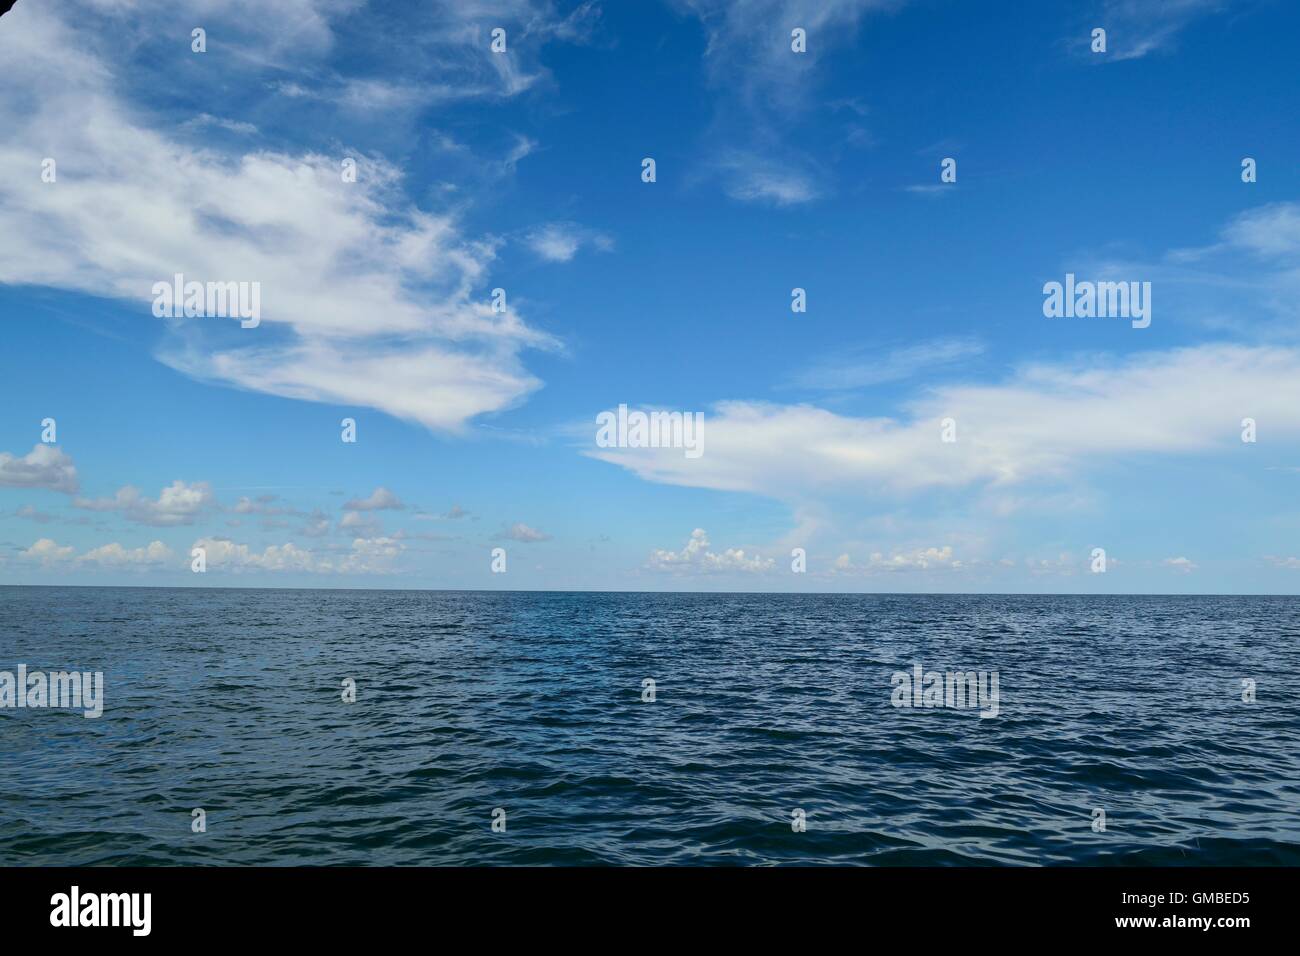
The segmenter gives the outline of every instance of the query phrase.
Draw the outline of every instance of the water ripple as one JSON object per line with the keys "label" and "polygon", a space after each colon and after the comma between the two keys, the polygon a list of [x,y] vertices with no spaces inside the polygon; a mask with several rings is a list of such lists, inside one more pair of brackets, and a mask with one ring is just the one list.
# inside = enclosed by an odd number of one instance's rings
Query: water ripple
{"label": "water ripple", "polygon": [[[103,670],[108,702],[98,721],[58,710],[0,710],[0,750],[9,786],[0,791],[0,864],[877,864],[1300,865],[1300,655],[1300,600],[1292,598],[824,595],[706,595],[0,588],[0,668]],[[971,710],[894,708],[890,676],[917,663],[934,670],[998,670],[1001,712],[988,720]],[[207,811],[207,833],[191,833],[191,809]],[[1241,701],[1242,678],[1258,681],[1258,700]],[[341,701],[343,679],[357,681],[357,703]],[[505,834],[490,828],[497,807],[508,813]],[[641,701],[645,678],[657,682],[654,703]],[[791,829],[795,809],[806,814],[807,832]],[[1097,809],[1106,811],[1106,832],[1092,830]]]}

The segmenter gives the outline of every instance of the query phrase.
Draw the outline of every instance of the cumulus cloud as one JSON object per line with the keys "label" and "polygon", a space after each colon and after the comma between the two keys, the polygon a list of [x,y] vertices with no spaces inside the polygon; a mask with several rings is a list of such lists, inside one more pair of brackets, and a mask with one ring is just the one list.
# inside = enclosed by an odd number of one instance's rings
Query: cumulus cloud
{"label": "cumulus cloud", "polygon": [[283,571],[288,570],[309,571],[314,569],[314,555],[312,551],[299,548],[292,543],[268,546],[259,554],[245,544],[238,544],[228,539],[216,538],[200,538],[193,543],[191,550],[202,549],[208,569],[240,571],[251,569],[270,571]]}
{"label": "cumulus cloud", "polygon": [[757,555],[747,555],[743,549],[729,548],[721,552],[712,551],[707,533],[704,529],[695,528],[682,549],[678,551],[658,549],[651,552],[647,566],[654,570],[681,573],[744,572],[757,573],[769,571],[775,566],[775,560]]}
{"label": "cumulus cloud", "polygon": [[38,443],[25,456],[19,457],[6,452],[0,452],[0,487],[39,488],[70,494],[78,493],[79,485],[76,469],[71,457],[53,445]]}
{"label": "cumulus cloud", "polygon": [[71,546],[61,546],[51,539],[47,538],[40,538],[31,547],[20,552],[19,557],[27,560],[39,562],[43,567],[51,567],[62,563],[71,560],[75,554],[75,548]]}
{"label": "cumulus cloud", "polygon": [[553,262],[567,262],[573,259],[583,246],[589,246],[599,251],[610,251],[614,242],[606,235],[589,229],[585,229],[572,223],[559,222],[548,224],[533,230],[526,234],[524,241],[532,251],[542,259]]}
{"label": "cumulus cloud", "polygon": [[376,488],[368,498],[350,500],[344,504],[343,509],[350,511],[399,510],[405,509],[406,505],[393,492],[381,486]]}
{"label": "cumulus cloud", "polygon": [[521,522],[516,522],[496,535],[497,540],[512,540],[523,543],[532,543],[550,540],[551,536]]}
{"label": "cumulus cloud", "polygon": [[248,545],[221,538],[204,537],[195,541],[192,548],[204,548],[208,569],[236,573],[265,572],[294,572],[314,574],[385,574],[397,571],[396,562],[405,546],[393,538],[355,538],[347,551],[335,552],[302,548],[292,543],[268,546],[259,552]]}
{"label": "cumulus cloud", "polygon": [[1189,573],[1197,569],[1198,565],[1186,557],[1178,556],[1180,557],[1166,558],[1163,562],[1164,565],[1182,573]]}
{"label": "cumulus cloud", "polygon": [[357,511],[347,511],[338,523],[338,530],[354,537],[376,537],[382,534],[383,528],[382,523],[375,515]]}
{"label": "cumulus cloud", "polygon": [[94,564],[104,567],[122,568],[129,567],[147,567],[164,565],[173,562],[175,558],[174,552],[160,541],[155,540],[146,546],[133,549],[128,549],[115,542],[95,548],[77,557],[79,563]]}
{"label": "cumulus cloud", "polygon": [[848,553],[839,555],[832,564],[832,574],[857,574],[877,572],[893,572],[940,569],[960,570],[963,566],[963,562],[955,558],[953,549],[950,545],[941,548],[931,547],[893,553],[873,552],[865,564],[855,563]]}
{"label": "cumulus cloud", "polygon": [[69,568],[73,566],[123,569],[158,567],[172,562],[175,556],[171,549],[161,542],[156,540],[143,547],[129,549],[116,542],[98,546],[78,556],[74,546],[61,546],[51,539],[41,538],[29,548],[20,552],[20,559],[36,562],[46,569],[58,567]]}
{"label": "cumulus cloud", "polygon": [[130,521],[146,525],[165,527],[192,524],[196,518],[214,504],[214,498],[208,482],[187,483],[181,480],[176,480],[162,490],[156,500],[144,496],[140,490],[132,486],[124,486],[111,498],[88,499],[78,498],[73,501],[75,507],[98,512],[115,512]]}
{"label": "cumulus cloud", "polygon": [[322,537],[328,534],[330,526],[330,520],[327,514],[316,508],[307,518],[300,532],[304,537]]}

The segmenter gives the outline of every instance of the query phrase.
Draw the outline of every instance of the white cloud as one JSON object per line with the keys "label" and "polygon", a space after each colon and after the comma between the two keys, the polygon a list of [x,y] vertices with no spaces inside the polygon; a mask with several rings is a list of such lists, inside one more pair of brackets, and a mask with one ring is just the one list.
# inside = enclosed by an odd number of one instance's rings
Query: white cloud
{"label": "white cloud", "polygon": [[145,567],[162,565],[172,562],[175,556],[173,551],[160,541],[155,540],[146,546],[133,549],[127,549],[115,542],[92,549],[77,558],[77,562],[97,564],[103,567]]}
{"label": "white cloud", "polygon": [[192,548],[204,548],[208,569],[237,573],[260,572],[293,572],[317,574],[387,574],[396,571],[395,562],[404,550],[404,545],[392,538],[354,538],[348,551],[330,552],[302,548],[290,543],[269,546],[259,552],[246,545],[225,539],[204,537],[195,541]]}
{"label": "white cloud", "polygon": [[176,480],[162,489],[157,500],[148,499],[134,486],[124,486],[111,498],[90,499],[78,498],[73,501],[75,507],[98,512],[116,512],[128,520],[141,524],[164,527],[193,524],[194,519],[215,503],[210,486],[207,482],[187,483],[181,480]]}
{"label": "white cloud", "polygon": [[201,129],[207,127],[215,127],[233,133],[244,135],[252,135],[258,132],[257,127],[251,123],[220,118],[207,113],[202,113],[184,125],[194,129]]}
{"label": "white cloud", "polygon": [[[817,66],[830,51],[855,37],[858,23],[868,11],[899,6],[903,0],[676,0],[675,5],[698,17],[706,34],[705,66],[712,86],[718,91],[718,104],[704,164],[731,199],[788,208],[826,195],[828,177],[791,132],[807,107]],[[801,27],[808,33],[806,53],[791,51],[791,29]],[[867,137],[855,119],[850,121],[849,135],[856,141]]]}
{"label": "white cloud", "polygon": [[1223,238],[1229,245],[1248,250],[1266,257],[1290,257],[1300,253],[1300,204],[1292,202],[1280,202],[1266,205],[1242,212],[1223,229]]}
{"label": "white cloud", "polygon": [[51,567],[72,559],[75,553],[75,548],[71,546],[59,546],[53,539],[41,538],[29,548],[19,553],[20,558],[37,561],[44,567]]}
{"label": "white cloud", "polygon": [[[457,431],[472,417],[512,406],[541,384],[519,364],[523,348],[555,346],[552,338],[529,327],[514,310],[492,313],[484,288],[497,244],[464,236],[454,216],[418,210],[401,196],[399,171],[379,158],[359,156],[358,182],[343,183],[338,158],[285,149],[242,152],[236,144],[187,143],[166,128],[153,128],[126,98],[110,46],[79,18],[60,19],[50,6],[24,3],[10,14],[0,40],[0,211],[0,282],[53,286],[138,303],[142,321],[158,322],[148,311],[154,284],[182,272],[188,279],[261,283],[263,324],[232,337],[226,319],[170,320],[157,356],[178,370],[199,378],[297,399],[369,407],[437,429]],[[341,5],[300,3],[303,15],[325,29],[326,16]],[[42,183],[38,174],[44,156],[56,157],[60,174],[57,183]],[[533,8],[516,4],[520,17]]]}
{"label": "white cloud", "polygon": [[725,191],[730,197],[741,201],[767,203],[778,206],[788,206],[808,202],[819,197],[821,193],[812,176],[792,166],[784,165],[771,158],[758,159],[752,155],[730,157],[719,163],[719,173]]}
{"label": "white cloud", "polygon": [[[706,58],[712,79],[717,85],[726,87],[750,107],[757,107],[763,102],[787,109],[797,105],[808,91],[804,79],[827,52],[854,36],[860,19],[869,11],[900,7],[902,0],[676,0],[677,5],[699,16],[707,35]],[[791,29],[798,26],[807,31],[807,53],[796,54],[791,51]]]}
{"label": "white cloud", "polygon": [[941,548],[931,547],[899,552],[887,555],[881,552],[873,552],[864,566],[856,564],[847,553],[839,555],[832,564],[832,574],[857,574],[879,572],[893,572],[942,569],[959,570],[963,567],[963,561],[956,559],[952,546],[945,546]]}
{"label": "white cloud", "polygon": [[1141,274],[1163,291],[1158,293],[1165,315],[1172,315],[1176,321],[1191,321],[1217,335],[1227,331],[1253,341],[1295,342],[1300,314],[1300,271],[1295,268],[1296,255],[1300,252],[1300,202],[1277,202],[1245,210],[1228,221],[1214,243],[1173,249],[1156,261],[1101,262],[1102,270],[1115,280]]}
{"label": "white cloud", "polygon": [[959,362],[979,356],[985,351],[978,341],[959,338],[942,338],[890,350],[858,350],[844,351],[801,372],[790,383],[803,388],[830,391],[851,390],[911,378],[921,371],[949,367]]}
{"label": "white cloud", "polygon": [[520,161],[533,153],[539,147],[537,142],[525,136],[517,136],[515,143],[503,159],[502,164],[505,171],[513,172]]}
{"label": "white cloud", "polygon": [[549,223],[533,230],[524,237],[526,244],[542,259],[553,262],[567,262],[573,259],[581,248],[586,244],[600,251],[609,251],[612,247],[612,240],[604,234],[566,222]]}
{"label": "white cloud", "polygon": [[307,516],[306,521],[300,532],[303,536],[316,538],[325,536],[329,533],[330,522],[329,517],[319,509],[315,509],[311,514]]}
{"label": "white cloud", "polygon": [[775,566],[775,560],[757,555],[747,555],[743,549],[729,548],[719,553],[711,551],[709,537],[704,529],[697,528],[692,531],[689,539],[681,550],[677,552],[657,549],[651,552],[647,566],[654,570],[685,573],[741,572],[758,573],[769,571]]}
{"label": "white cloud", "polygon": [[269,546],[260,553],[254,552],[247,544],[238,544],[227,539],[201,538],[193,543],[191,550],[203,548],[207,569],[240,571],[250,569],[270,571],[282,571],[286,570],[309,571],[313,569],[314,556],[312,551],[299,548],[291,543]]}
{"label": "white cloud", "polygon": [[521,522],[517,522],[505,529],[496,536],[498,540],[512,540],[524,543],[532,543],[550,540],[551,536]]}
{"label": "white cloud", "polygon": [[172,562],[175,556],[172,550],[160,541],[155,540],[143,547],[129,549],[116,542],[105,544],[77,556],[75,546],[61,546],[51,539],[41,538],[29,548],[19,553],[20,559],[37,562],[43,567],[49,569],[57,567],[70,568],[74,566],[125,569],[158,567]]}
{"label": "white cloud", "polygon": [[[829,489],[872,495],[975,486],[1008,486],[1031,481],[1062,481],[1100,459],[1147,453],[1174,455],[1240,451],[1240,419],[1248,416],[1267,423],[1276,440],[1300,439],[1300,351],[1288,348],[1211,345],[1163,352],[1140,353],[1126,359],[1031,365],[995,385],[942,385],[907,404],[905,417],[851,418],[809,405],[779,405],[736,401],[719,403],[707,418],[707,453],[693,460],[663,449],[597,449],[584,454],[627,468],[647,480],[695,487],[752,492],[792,502]],[[941,420],[955,418],[957,442],[941,442]]]}
{"label": "white cloud", "polygon": [[380,486],[376,488],[367,499],[352,499],[345,503],[343,509],[351,511],[402,510],[407,507],[395,494],[385,487]]}
{"label": "white cloud", "polygon": [[79,487],[76,469],[71,458],[60,449],[49,444],[37,443],[30,452],[21,458],[6,452],[0,452],[0,487],[39,488],[75,495]]}
{"label": "white cloud", "polygon": [[954,183],[945,184],[937,183],[930,184],[914,184],[903,187],[904,191],[927,198],[941,198],[954,192],[959,187]]}
{"label": "white cloud", "polygon": [[352,543],[352,551],[336,561],[333,566],[338,573],[389,573],[395,570],[394,561],[404,551],[405,546],[395,539],[386,537],[379,537],[370,539],[356,538]]}
{"label": "white cloud", "polygon": [[[1179,32],[1195,20],[1223,8],[1226,4],[1220,0],[1120,0],[1109,0],[1096,24],[1107,29],[1107,52],[1104,56],[1089,54],[1099,62],[1135,59],[1169,46]],[[1080,43],[1091,43],[1090,30],[1085,32]]]}
{"label": "white cloud", "polygon": [[356,511],[348,511],[338,523],[339,531],[355,537],[375,537],[381,535],[383,530],[381,521],[374,515]]}
{"label": "white cloud", "polygon": [[[1035,576],[1052,575],[1072,576],[1085,568],[1091,567],[1088,562],[1067,552],[1060,552],[1056,558],[1027,558],[1024,563],[1030,574]],[[1108,557],[1107,562],[1108,569],[1118,566],[1120,562],[1113,557]]]}
{"label": "white cloud", "polygon": [[1162,563],[1166,566],[1183,573],[1189,573],[1197,569],[1198,565],[1185,557],[1180,556],[1172,558],[1166,558]]}

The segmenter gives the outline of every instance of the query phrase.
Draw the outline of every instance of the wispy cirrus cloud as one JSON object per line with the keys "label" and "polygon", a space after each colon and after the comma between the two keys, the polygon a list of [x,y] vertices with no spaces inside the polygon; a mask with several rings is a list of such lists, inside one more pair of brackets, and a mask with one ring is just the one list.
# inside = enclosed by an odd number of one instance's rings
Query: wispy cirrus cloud
{"label": "wispy cirrus cloud", "polygon": [[817,199],[824,189],[819,183],[821,175],[811,163],[778,159],[753,153],[730,153],[717,160],[716,167],[724,190],[732,199],[782,207],[800,204]]}
{"label": "wispy cirrus cloud", "polygon": [[923,371],[935,371],[948,368],[983,354],[984,346],[974,339],[948,337],[890,349],[860,348],[847,350],[809,366],[792,377],[789,384],[804,389],[824,391],[846,391],[909,379]]}
{"label": "wispy cirrus cloud", "polygon": [[[707,36],[706,65],[714,85],[726,88],[749,109],[756,112],[797,109],[811,93],[808,83],[824,56],[851,39],[862,19],[871,12],[892,10],[903,5],[903,0],[674,0],[677,7],[698,17]],[[801,28],[807,32],[807,52],[793,53],[791,30]]]}
{"label": "wispy cirrus cloud", "polygon": [[[799,116],[807,111],[822,58],[853,37],[866,14],[898,8],[904,0],[674,0],[676,8],[699,19],[707,39],[704,67],[710,84],[718,93],[718,103],[700,174],[717,181],[728,196],[736,201],[782,207],[795,207],[818,199],[831,192],[830,174],[789,135]],[[806,32],[806,52],[792,51],[792,31],[798,27]],[[868,138],[858,119],[850,119],[849,136],[858,140]],[[863,106],[853,102],[855,115],[861,117]]]}
{"label": "wispy cirrus cloud", "polygon": [[1290,257],[1300,253],[1300,202],[1275,202],[1241,212],[1222,229],[1222,242],[1197,250],[1180,250],[1173,258],[1193,261],[1224,250],[1243,250],[1273,261],[1281,257]]}
{"label": "wispy cirrus cloud", "polygon": [[1107,55],[1094,57],[1097,62],[1112,62],[1137,59],[1172,46],[1178,34],[1195,21],[1225,9],[1229,4],[1224,0],[1106,0],[1096,25],[1107,30]]}
{"label": "wispy cirrus cloud", "polygon": [[1200,245],[1173,248],[1152,259],[1100,257],[1088,266],[1098,276],[1117,278],[1140,274],[1159,287],[1163,313],[1219,332],[1228,331],[1248,340],[1297,341],[1297,321],[1300,317],[1300,271],[1294,260],[1300,249],[1300,201],[1279,201],[1243,210],[1223,225],[1214,240]]}

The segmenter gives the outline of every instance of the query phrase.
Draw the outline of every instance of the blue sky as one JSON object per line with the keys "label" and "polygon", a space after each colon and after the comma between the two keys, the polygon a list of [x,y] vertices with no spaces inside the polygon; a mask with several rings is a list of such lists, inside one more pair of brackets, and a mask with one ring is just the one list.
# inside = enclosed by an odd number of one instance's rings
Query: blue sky
{"label": "blue sky", "polygon": [[[1282,2],[1011,4],[772,0],[617,3],[87,0],[39,5],[21,0],[0,26],[0,293],[0,584],[861,591],[1300,592],[1300,136],[1294,67],[1300,12]],[[259,283],[263,318],[255,329],[228,318],[155,318],[152,285],[180,273],[193,280]],[[703,415],[703,453],[596,445],[596,415],[622,405]],[[1045,317],[1043,285],[1069,275],[1092,281],[1150,282],[1152,319]],[[491,549],[505,548],[507,572],[491,572]],[[943,159],[956,159],[957,182],[940,182]],[[207,572],[190,571],[192,548],[205,549]],[[792,29],[806,29],[807,52],[791,51]],[[357,442],[341,441],[342,419],[356,419]],[[792,312],[792,289],[806,290],[807,312]],[[1106,29],[1106,52],[1091,51],[1093,28]],[[1092,573],[1094,548],[1106,549],[1106,573]],[[956,421],[956,442],[941,441],[942,419]],[[1255,420],[1257,441],[1242,442],[1242,419]],[[505,29],[506,52],[491,51],[493,29]],[[656,181],[642,182],[643,158],[655,159]]]}

